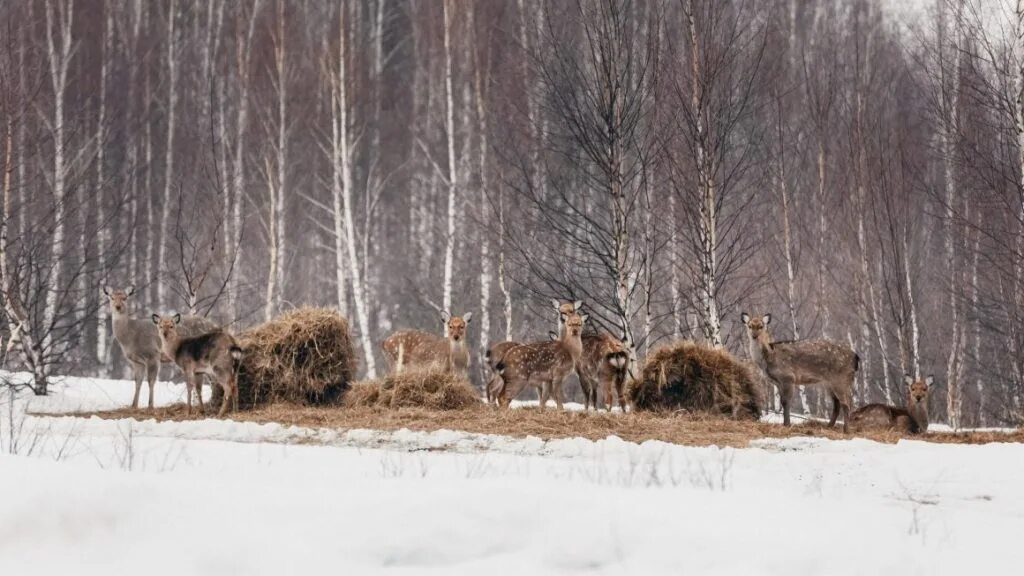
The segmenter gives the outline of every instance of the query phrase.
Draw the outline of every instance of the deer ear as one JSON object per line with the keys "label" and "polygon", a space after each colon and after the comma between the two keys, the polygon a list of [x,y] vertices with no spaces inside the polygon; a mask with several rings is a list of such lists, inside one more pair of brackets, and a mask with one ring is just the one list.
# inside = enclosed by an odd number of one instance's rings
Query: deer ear
{"label": "deer ear", "polygon": [[744,312],[742,313],[741,314],[741,320],[745,325],[749,323],[750,319],[750,315],[748,313]]}
{"label": "deer ear", "polygon": [[586,323],[589,317],[589,315],[587,314],[580,314],[581,323]]}
{"label": "deer ear", "polygon": [[913,377],[909,375],[905,375],[904,377],[904,381],[907,386],[913,385],[914,381],[915,381]]}
{"label": "deer ear", "polygon": [[771,314],[765,314],[762,319],[763,322],[765,326],[769,325],[771,322],[772,317]]}
{"label": "deer ear", "polygon": [[583,305],[583,301],[579,300],[573,302],[574,310],[578,310],[577,311],[581,309]]}
{"label": "deer ear", "polygon": [[548,334],[549,338],[551,341],[555,341],[559,340],[559,336],[553,331],[549,331]]}
{"label": "deer ear", "polygon": [[126,292],[126,295],[131,296],[135,293],[135,286],[133,285],[131,285]]}
{"label": "deer ear", "polygon": [[441,314],[442,323],[447,324],[451,317],[450,313],[447,311],[442,311]]}
{"label": "deer ear", "polygon": [[558,300],[556,299],[551,299],[551,303],[553,307],[556,311],[560,311],[560,304]]}
{"label": "deer ear", "polygon": [[175,314],[175,316],[173,318],[175,324],[180,324],[181,320],[181,316],[179,312],[178,314]]}
{"label": "deer ear", "polygon": [[155,324],[159,324],[161,317],[157,314],[152,314],[151,318],[153,323]]}
{"label": "deer ear", "polygon": [[102,287],[102,291],[104,295],[109,297],[110,295],[109,287],[105,285]]}
{"label": "deer ear", "polygon": [[933,385],[934,381],[934,376],[930,375],[929,375],[925,378],[925,382],[926,386],[930,387]]}
{"label": "deer ear", "polygon": [[472,314],[471,312],[467,312],[462,318],[467,324],[471,322],[472,318]]}

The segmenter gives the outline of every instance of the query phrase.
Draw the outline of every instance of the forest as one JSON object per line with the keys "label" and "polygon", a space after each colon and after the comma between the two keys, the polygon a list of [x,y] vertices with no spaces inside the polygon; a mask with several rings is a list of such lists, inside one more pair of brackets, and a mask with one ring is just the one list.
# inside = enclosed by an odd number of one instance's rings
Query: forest
{"label": "forest", "polygon": [[[592,324],[635,343],[639,357],[673,340],[692,339],[749,357],[741,313],[772,314],[775,339],[823,338],[846,344],[860,355],[855,401],[901,403],[904,375],[935,375],[933,417],[955,427],[1021,424],[1024,412],[1024,4],[1001,0],[937,0],[924,3],[910,17],[882,0],[160,0],[10,0],[0,4],[0,162],[3,210],[0,226],[0,322],[5,368],[30,371],[38,394],[58,375],[124,375],[125,365],[112,341],[105,287],[136,287],[135,316],[178,311],[204,315],[231,327],[247,327],[304,304],[337,309],[350,320],[363,376],[374,377],[384,369],[380,341],[399,327],[443,331],[442,313],[473,314],[468,333],[477,377],[482,351],[498,340],[540,340],[557,325],[550,299],[583,301]],[[797,411],[824,414],[824,398],[809,390],[798,397]]]}

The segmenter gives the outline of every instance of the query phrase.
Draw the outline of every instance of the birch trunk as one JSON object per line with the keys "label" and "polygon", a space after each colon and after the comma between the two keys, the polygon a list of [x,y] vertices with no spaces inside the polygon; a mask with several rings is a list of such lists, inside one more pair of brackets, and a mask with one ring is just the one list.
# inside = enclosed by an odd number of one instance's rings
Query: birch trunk
{"label": "birch trunk", "polygon": [[[943,171],[945,190],[945,213],[946,223],[945,254],[947,263],[949,302],[949,321],[954,333],[947,361],[947,416],[950,426],[956,429],[960,428],[961,384],[958,379],[961,343],[958,339],[960,320],[959,316],[956,251],[955,246],[954,205],[958,194],[954,162],[957,135],[959,130],[958,120],[960,61],[958,42],[955,38],[948,47],[952,58],[952,71],[946,76],[947,34],[945,19],[940,22],[941,29],[940,42],[942,106],[942,119],[939,136],[943,157]],[[940,5],[941,17],[945,17],[945,5]]]}
{"label": "birch trunk", "polygon": [[468,25],[473,41],[474,81],[474,96],[476,107],[476,125],[478,148],[477,155],[480,178],[479,211],[479,220],[481,224],[480,241],[480,349],[482,354],[488,349],[491,324],[490,306],[491,288],[493,274],[490,253],[490,227],[485,225],[489,217],[487,208],[489,203],[488,194],[490,187],[488,168],[488,138],[487,105],[485,98],[483,68],[490,65],[488,60],[481,62],[477,54],[478,50],[474,7],[471,3],[467,11]]}
{"label": "birch trunk", "polygon": [[287,94],[288,77],[286,43],[286,29],[284,0],[279,0],[277,14],[277,33],[274,39],[277,109],[277,140],[275,148],[275,171],[270,173],[268,164],[268,181],[276,175],[276,182],[268,186],[271,196],[269,209],[270,251],[270,264],[266,291],[264,315],[268,321],[272,318],[275,310],[279,309],[284,280],[284,256],[286,252],[286,244],[285,199],[288,194],[287,167],[287,159],[289,142],[287,108]]}
{"label": "birch trunk", "polygon": [[[105,187],[104,181],[106,102],[109,62],[113,48],[113,11],[105,1],[102,6],[105,13],[104,37],[101,61],[99,106],[96,136],[97,155],[96,164],[95,202],[97,213],[96,223],[98,231],[97,240],[97,260],[101,282],[106,282],[107,270],[107,247],[109,243],[109,227],[105,221],[104,191]],[[108,306],[100,304],[97,309],[97,360],[103,367],[108,365],[110,355],[107,340],[108,329],[107,324]]]}
{"label": "birch trunk", "polygon": [[[350,148],[347,89],[346,50],[346,35],[345,8],[341,7],[339,20],[340,30],[338,69],[336,84],[336,101],[340,140],[340,153],[342,165],[342,204],[344,220],[345,240],[347,247],[349,272],[357,318],[360,329],[360,341],[363,348],[367,369],[367,376],[371,379],[376,378],[376,369],[370,330],[367,298],[362,281],[358,255],[358,248],[355,238],[353,212],[353,179],[352,152]],[[336,198],[335,207],[339,204]]]}
{"label": "birch trunk", "polygon": [[448,187],[447,202],[447,222],[445,244],[443,290],[442,306],[445,311],[451,311],[452,303],[452,287],[455,245],[455,231],[458,185],[456,168],[453,77],[452,22],[452,11],[451,0],[443,0],[445,65],[446,133],[448,165],[447,183]]}
{"label": "birch trunk", "polygon": [[[54,99],[52,126],[54,146],[53,174],[54,226],[50,256],[50,265],[53,269],[45,304],[43,326],[47,327],[42,337],[41,349],[48,352],[52,345],[52,337],[50,329],[56,320],[59,292],[64,264],[64,245],[66,205],[66,181],[69,169],[65,156],[65,91],[67,87],[67,76],[72,56],[72,29],[74,10],[73,0],[59,0],[55,11],[52,0],[47,0],[45,7],[47,52]],[[36,369],[42,371],[35,374],[37,382],[42,384],[43,390],[36,389],[37,394],[46,394],[46,366],[40,365]]]}
{"label": "birch trunk", "polygon": [[[176,27],[177,9],[176,0],[171,0],[168,15],[167,42],[168,90],[167,117],[167,131],[165,155],[165,169],[164,188],[161,203],[161,214],[157,263],[157,275],[162,274],[167,268],[168,233],[171,216],[172,192],[174,177],[174,142],[178,93],[177,88],[177,67],[178,61],[176,37]],[[167,306],[166,281],[157,281],[157,301],[160,306]]]}

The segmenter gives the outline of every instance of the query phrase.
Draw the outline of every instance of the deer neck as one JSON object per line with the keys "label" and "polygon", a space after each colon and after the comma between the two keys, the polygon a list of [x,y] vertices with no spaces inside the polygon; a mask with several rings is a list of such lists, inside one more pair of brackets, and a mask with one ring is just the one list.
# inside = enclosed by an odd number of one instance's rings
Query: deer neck
{"label": "deer neck", "polygon": [[161,350],[167,357],[173,360],[175,358],[180,339],[176,333],[166,338],[160,333]]}
{"label": "deer neck", "polygon": [[915,403],[912,399],[908,401],[907,410],[911,418],[917,426],[919,432],[923,432],[927,430],[929,421],[929,417],[927,407],[927,397],[920,402]]}
{"label": "deer neck", "polygon": [[129,312],[119,312],[111,306],[110,311],[112,326],[116,336],[119,333],[128,325],[131,319]]}
{"label": "deer neck", "polygon": [[566,329],[563,333],[561,343],[568,350],[574,361],[578,361],[582,354],[582,344],[581,335],[571,335]]}
{"label": "deer neck", "polygon": [[762,331],[757,339],[751,339],[749,344],[751,357],[758,366],[764,371],[773,358],[774,353],[771,347],[770,337],[767,331]]}
{"label": "deer neck", "polygon": [[449,346],[448,349],[448,357],[449,365],[454,366],[457,362],[460,359],[468,357],[464,340],[459,341],[449,338],[448,341]]}

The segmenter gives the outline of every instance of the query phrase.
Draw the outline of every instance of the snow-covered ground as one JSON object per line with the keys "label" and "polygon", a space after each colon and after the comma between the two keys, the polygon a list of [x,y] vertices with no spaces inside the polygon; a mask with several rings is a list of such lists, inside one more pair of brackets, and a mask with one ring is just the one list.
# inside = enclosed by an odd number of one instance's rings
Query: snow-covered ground
{"label": "snow-covered ground", "polygon": [[[960,446],[907,441],[891,446],[862,440],[832,441],[817,439],[763,440],[746,449],[691,448],[653,442],[517,439],[443,431],[433,433],[319,430],[221,421],[170,423],[25,416],[24,410],[55,412],[119,407],[131,401],[131,383],[67,378],[46,398],[0,399],[0,574],[333,574],[838,574],[915,574],[1012,573],[1024,565],[1024,550],[1017,543],[1024,532],[1024,445]],[[162,383],[157,390],[158,404],[180,401],[182,386]]]}

